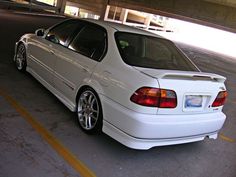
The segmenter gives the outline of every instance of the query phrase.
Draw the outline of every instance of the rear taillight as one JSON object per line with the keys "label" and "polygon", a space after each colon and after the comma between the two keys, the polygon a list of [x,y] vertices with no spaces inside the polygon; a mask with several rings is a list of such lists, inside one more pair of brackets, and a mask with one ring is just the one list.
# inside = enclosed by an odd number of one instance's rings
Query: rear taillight
{"label": "rear taillight", "polygon": [[177,105],[177,99],[176,94],[174,91],[170,90],[162,89],[147,87],[142,87],[135,91],[135,93],[131,96],[130,100],[135,103],[144,106],[152,107],[167,108],[175,108]]}
{"label": "rear taillight", "polygon": [[227,95],[228,95],[227,91],[223,91],[219,92],[217,96],[212,105],[212,107],[218,107],[224,105],[224,104],[226,100]]}

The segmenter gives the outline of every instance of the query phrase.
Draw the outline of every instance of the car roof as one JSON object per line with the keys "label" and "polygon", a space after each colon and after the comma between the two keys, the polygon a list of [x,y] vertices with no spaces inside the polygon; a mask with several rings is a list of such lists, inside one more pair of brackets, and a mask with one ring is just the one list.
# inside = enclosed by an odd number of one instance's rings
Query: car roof
{"label": "car roof", "polygon": [[145,35],[156,37],[163,38],[163,37],[158,35],[145,30],[129,26],[126,25],[113,22],[97,20],[93,19],[82,19],[82,20],[97,24],[98,25],[99,25],[105,28],[112,28],[118,31],[125,32],[135,33]]}

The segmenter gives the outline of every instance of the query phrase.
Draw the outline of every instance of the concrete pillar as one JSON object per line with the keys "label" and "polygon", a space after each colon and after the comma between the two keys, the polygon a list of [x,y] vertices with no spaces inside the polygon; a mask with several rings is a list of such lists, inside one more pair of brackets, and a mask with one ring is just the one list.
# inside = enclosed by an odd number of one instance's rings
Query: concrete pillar
{"label": "concrete pillar", "polygon": [[115,10],[113,16],[113,18],[111,19],[115,20],[117,11],[117,6],[115,6]]}
{"label": "concrete pillar", "polygon": [[148,29],[149,28],[152,17],[152,15],[150,14],[148,14],[145,19],[144,24],[146,29]]}
{"label": "concrete pillar", "polygon": [[105,22],[108,18],[110,7],[111,6],[107,5],[105,12],[104,14],[103,12],[104,16],[100,16],[100,20],[105,20]]}
{"label": "concrete pillar", "polygon": [[110,8],[110,6],[108,4],[108,0],[104,0],[103,7],[100,13],[100,18],[98,19],[103,21],[107,19]]}
{"label": "concrete pillar", "polygon": [[125,9],[123,7],[120,15],[120,20],[122,23],[123,25],[125,23],[128,15],[128,9]]}
{"label": "concrete pillar", "polygon": [[63,14],[64,14],[65,9],[66,5],[66,0],[57,0],[56,8],[58,9],[58,13]]}

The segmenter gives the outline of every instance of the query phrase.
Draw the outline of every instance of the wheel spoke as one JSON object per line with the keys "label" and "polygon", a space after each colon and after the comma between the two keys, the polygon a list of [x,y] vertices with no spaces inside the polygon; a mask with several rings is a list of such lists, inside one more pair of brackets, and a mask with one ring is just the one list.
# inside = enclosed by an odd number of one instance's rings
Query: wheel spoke
{"label": "wheel spoke", "polygon": [[89,127],[87,128],[91,128],[92,126],[91,122],[91,118],[92,117],[88,116],[88,123]]}
{"label": "wheel spoke", "polygon": [[85,124],[85,128],[87,129],[89,129],[93,126],[91,124],[91,120],[90,116],[86,115],[88,116],[85,116],[85,122],[84,120]]}
{"label": "wheel spoke", "polygon": [[86,110],[82,109],[78,111],[78,114],[84,115],[83,114],[85,111]]}
{"label": "wheel spoke", "polygon": [[92,105],[91,104],[94,99],[92,99],[93,97],[92,93],[90,96],[89,94],[88,103],[88,104]]}
{"label": "wheel spoke", "polygon": [[94,113],[98,113],[98,111],[92,108],[91,111]]}
{"label": "wheel spoke", "polygon": [[86,98],[84,94],[80,99],[81,100],[83,105],[87,104],[86,103]]}
{"label": "wheel spoke", "polygon": [[96,118],[95,116],[91,114],[90,117],[95,120],[97,120],[97,116]]}
{"label": "wheel spoke", "polygon": [[85,126],[86,130],[88,128],[87,121],[87,117],[86,115],[84,121]]}
{"label": "wheel spoke", "polygon": [[86,95],[88,94],[84,95],[84,100],[85,104],[88,104],[88,97],[87,99],[88,95]]}
{"label": "wheel spoke", "polygon": [[95,97],[93,100],[92,98],[91,104],[91,108],[92,108],[96,100]]}

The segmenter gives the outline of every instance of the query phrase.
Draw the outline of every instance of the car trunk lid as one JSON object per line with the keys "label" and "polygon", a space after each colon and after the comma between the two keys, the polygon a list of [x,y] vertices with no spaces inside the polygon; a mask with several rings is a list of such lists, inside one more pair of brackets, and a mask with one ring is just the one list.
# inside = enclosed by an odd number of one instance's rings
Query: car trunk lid
{"label": "car trunk lid", "polygon": [[138,70],[144,74],[148,75],[151,77],[156,78],[159,83],[160,89],[169,89],[175,91],[177,96],[177,108],[158,108],[158,114],[197,114],[214,112],[222,110],[222,106],[220,107],[212,107],[212,104],[220,91],[226,90],[224,83],[224,81],[227,79],[217,74],[199,72],[179,71],[150,69],[144,68],[136,67],[134,68]]}

